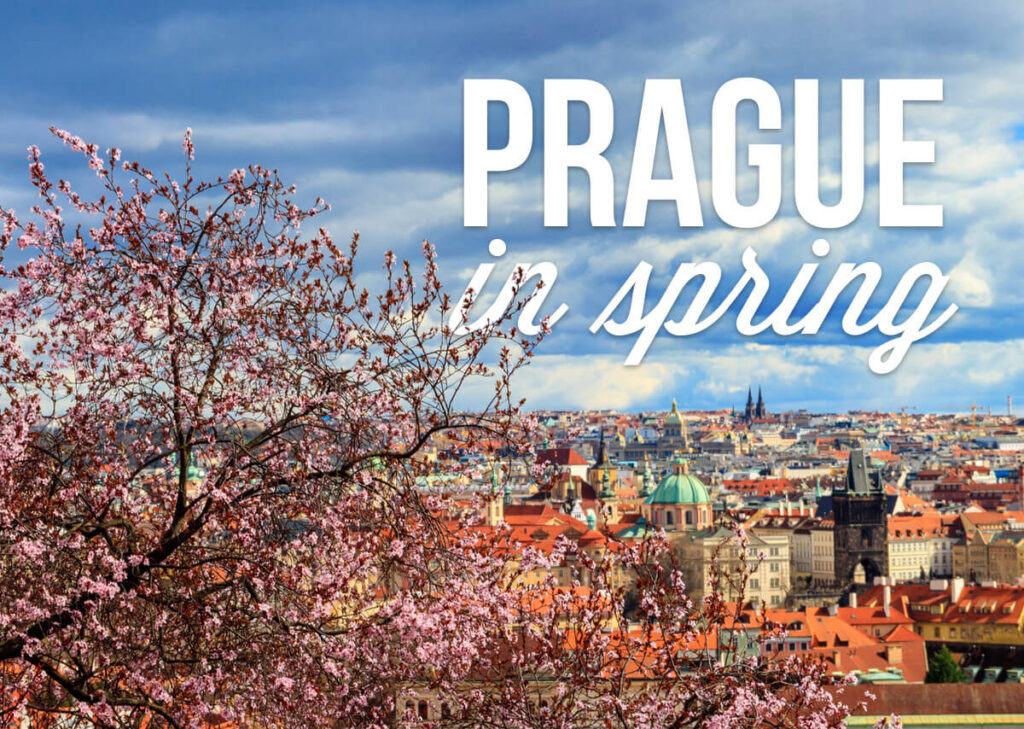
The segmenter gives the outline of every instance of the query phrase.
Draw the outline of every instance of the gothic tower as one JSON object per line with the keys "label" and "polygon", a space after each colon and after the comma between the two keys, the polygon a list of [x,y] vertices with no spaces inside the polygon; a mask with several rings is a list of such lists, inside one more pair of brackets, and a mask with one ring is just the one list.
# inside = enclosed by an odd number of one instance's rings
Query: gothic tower
{"label": "gothic tower", "polygon": [[872,584],[874,577],[887,575],[888,562],[885,493],[878,474],[869,472],[864,451],[858,449],[850,452],[845,482],[833,491],[832,498],[834,525],[834,549],[835,579],[839,586],[845,588],[857,583]]}

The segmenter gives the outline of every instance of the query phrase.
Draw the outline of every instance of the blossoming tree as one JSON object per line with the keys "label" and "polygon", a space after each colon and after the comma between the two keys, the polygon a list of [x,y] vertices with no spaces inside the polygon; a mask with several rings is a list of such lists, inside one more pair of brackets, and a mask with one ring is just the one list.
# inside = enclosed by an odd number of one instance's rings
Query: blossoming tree
{"label": "blossoming tree", "polygon": [[[680,646],[725,612],[719,603],[691,607],[678,580],[634,548],[587,566],[589,597],[567,599],[547,577],[538,583],[524,579],[571,555],[536,555],[463,520],[440,495],[426,496],[415,485],[428,468],[421,456],[434,439],[453,432],[469,449],[505,445],[507,454],[529,455],[529,422],[510,393],[510,379],[537,345],[504,321],[458,336],[444,325],[452,308],[438,278],[433,249],[425,244],[422,271],[385,255],[383,291],[375,296],[356,283],[356,241],[340,247],[323,228],[307,229],[326,206],[300,207],[275,172],[255,166],[206,183],[193,178],[191,136],[186,134],[184,179],[179,182],[55,129],[56,136],[86,158],[101,187],[94,195],[48,177],[37,149],[30,149],[30,176],[40,200],[28,215],[2,210],[0,327],[0,726],[182,727],[222,725],[271,727],[380,726],[424,721],[401,697],[428,694],[446,709],[426,722],[466,726],[658,726],[668,711],[679,727],[707,721],[836,725],[842,714],[822,688],[828,681],[820,667],[754,661],[715,665],[678,661]],[[623,588],[606,580],[612,569],[635,572],[641,614],[625,617]],[[468,383],[486,376],[493,387],[488,405],[471,413],[459,404]],[[545,707],[531,695],[542,682],[557,689]],[[624,629],[629,619],[641,621],[639,632]]]}

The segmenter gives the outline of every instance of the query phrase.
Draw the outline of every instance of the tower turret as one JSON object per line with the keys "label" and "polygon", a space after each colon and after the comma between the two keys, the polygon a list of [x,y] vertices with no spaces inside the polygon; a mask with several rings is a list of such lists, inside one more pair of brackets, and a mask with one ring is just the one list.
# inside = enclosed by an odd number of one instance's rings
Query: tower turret
{"label": "tower turret", "polygon": [[648,458],[645,455],[644,468],[641,486],[640,496],[644,498],[650,496],[654,489],[654,481],[652,472]]}
{"label": "tower turret", "polygon": [[602,486],[599,497],[604,506],[604,511],[607,524],[613,524],[619,522],[619,508],[617,491],[609,470],[606,466],[603,472],[602,479]]}
{"label": "tower turret", "polygon": [[609,469],[606,466],[603,471],[602,479],[602,487],[599,496],[602,500],[604,500],[616,497],[616,493],[612,487]]}
{"label": "tower turret", "polygon": [[490,488],[486,500],[486,516],[485,523],[489,526],[496,526],[504,521],[504,500],[499,494],[499,478],[496,464],[492,464],[490,479]]}

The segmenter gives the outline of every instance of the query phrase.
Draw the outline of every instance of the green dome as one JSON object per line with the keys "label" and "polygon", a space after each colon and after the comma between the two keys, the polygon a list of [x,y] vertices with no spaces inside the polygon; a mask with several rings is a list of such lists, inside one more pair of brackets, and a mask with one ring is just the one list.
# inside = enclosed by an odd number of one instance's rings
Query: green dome
{"label": "green dome", "polygon": [[662,479],[655,491],[646,501],[647,504],[703,504],[710,503],[710,497],[704,484],[698,479],[689,473],[681,472],[677,468],[677,472],[673,473]]}

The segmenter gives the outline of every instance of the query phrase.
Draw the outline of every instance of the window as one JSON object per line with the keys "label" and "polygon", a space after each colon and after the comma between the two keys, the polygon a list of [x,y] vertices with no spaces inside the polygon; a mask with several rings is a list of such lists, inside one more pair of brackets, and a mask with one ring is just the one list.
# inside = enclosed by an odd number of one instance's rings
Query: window
{"label": "window", "polygon": [[758,589],[759,587],[759,580],[756,578],[751,578],[750,583],[750,587],[754,589]]}
{"label": "window", "polygon": [[665,513],[665,522],[668,526],[669,525],[673,524],[673,514],[670,510]]}
{"label": "window", "polygon": [[418,715],[420,719],[427,720],[429,717],[429,710],[427,701],[421,700],[418,705]]}
{"label": "window", "polygon": [[778,572],[779,570],[779,563],[777,562],[772,562],[770,565],[770,571],[773,572]]}
{"label": "window", "polygon": [[693,512],[688,509],[685,513],[685,524],[689,525],[693,524]]}
{"label": "window", "polygon": [[780,586],[780,579],[778,578],[773,577],[770,581],[770,586],[773,588],[779,588]]}

